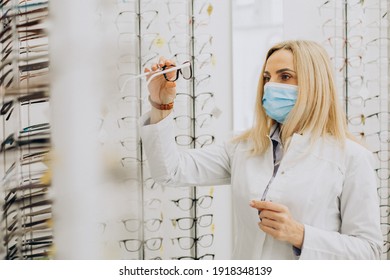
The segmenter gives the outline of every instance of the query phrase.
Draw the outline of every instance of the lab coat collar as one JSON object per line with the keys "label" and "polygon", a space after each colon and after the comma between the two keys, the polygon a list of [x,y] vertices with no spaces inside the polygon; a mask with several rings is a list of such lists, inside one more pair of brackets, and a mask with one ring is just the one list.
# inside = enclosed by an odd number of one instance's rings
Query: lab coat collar
{"label": "lab coat collar", "polygon": [[281,144],[280,133],[280,126],[277,122],[277,124],[274,124],[271,128],[270,138],[275,141],[279,143],[277,144]]}

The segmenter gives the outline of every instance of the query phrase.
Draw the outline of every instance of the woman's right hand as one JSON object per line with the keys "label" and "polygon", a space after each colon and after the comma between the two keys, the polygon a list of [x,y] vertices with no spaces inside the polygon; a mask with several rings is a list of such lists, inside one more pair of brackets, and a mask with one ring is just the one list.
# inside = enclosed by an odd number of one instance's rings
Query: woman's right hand
{"label": "woman's right hand", "polygon": [[[176,83],[174,82],[167,81],[163,75],[158,75],[152,79],[149,83],[148,88],[150,94],[150,98],[152,102],[159,104],[168,104],[173,102],[176,96]],[[153,64],[150,71],[150,69],[145,67],[145,73],[150,72],[150,75],[148,75],[147,79],[150,79],[151,75],[160,71],[162,71],[162,68],[168,69],[175,66],[173,62],[164,58],[165,57],[160,57],[158,64]],[[176,71],[173,71],[166,74],[168,78],[176,76]]]}

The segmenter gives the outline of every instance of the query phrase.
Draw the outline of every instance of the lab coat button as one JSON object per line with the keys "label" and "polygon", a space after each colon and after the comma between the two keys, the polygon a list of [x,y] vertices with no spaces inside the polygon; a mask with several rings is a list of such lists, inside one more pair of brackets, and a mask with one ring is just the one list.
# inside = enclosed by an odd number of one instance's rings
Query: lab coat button
{"label": "lab coat button", "polygon": [[285,171],[281,171],[281,175],[284,175],[285,173]]}

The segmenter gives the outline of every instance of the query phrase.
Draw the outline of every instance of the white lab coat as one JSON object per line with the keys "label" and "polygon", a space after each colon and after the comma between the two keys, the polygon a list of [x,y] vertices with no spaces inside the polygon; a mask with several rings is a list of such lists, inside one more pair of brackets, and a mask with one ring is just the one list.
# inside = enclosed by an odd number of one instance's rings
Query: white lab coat
{"label": "white lab coat", "polygon": [[174,123],[171,115],[154,125],[147,125],[147,114],[141,121],[141,135],[153,178],[161,184],[172,186],[194,186],[224,184],[232,184],[233,208],[233,259],[380,259],[382,240],[380,225],[380,214],[376,186],[376,176],[372,166],[372,154],[362,146],[348,139],[344,149],[338,146],[332,138],[322,139],[308,151],[310,137],[294,134],[291,143],[281,162],[279,169],[267,193],[267,199],[287,206],[295,220],[303,224],[305,228],[303,245],[300,257],[295,256],[291,244],[276,240],[259,229],[257,210],[250,207],[249,202],[253,199],[260,199],[273,173],[273,161],[272,144],[263,156],[248,156],[249,144],[228,142],[223,145],[216,145],[205,148],[184,150],[178,149],[174,139]]}

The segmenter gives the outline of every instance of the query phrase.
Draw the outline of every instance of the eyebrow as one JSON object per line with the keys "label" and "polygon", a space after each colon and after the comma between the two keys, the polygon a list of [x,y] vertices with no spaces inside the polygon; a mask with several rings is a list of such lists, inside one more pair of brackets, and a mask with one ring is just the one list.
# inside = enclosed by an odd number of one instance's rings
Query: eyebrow
{"label": "eyebrow", "polygon": [[[293,70],[288,68],[283,68],[276,71],[277,74],[288,71],[290,72],[297,73]],[[267,71],[264,71],[265,74],[271,74]]]}

